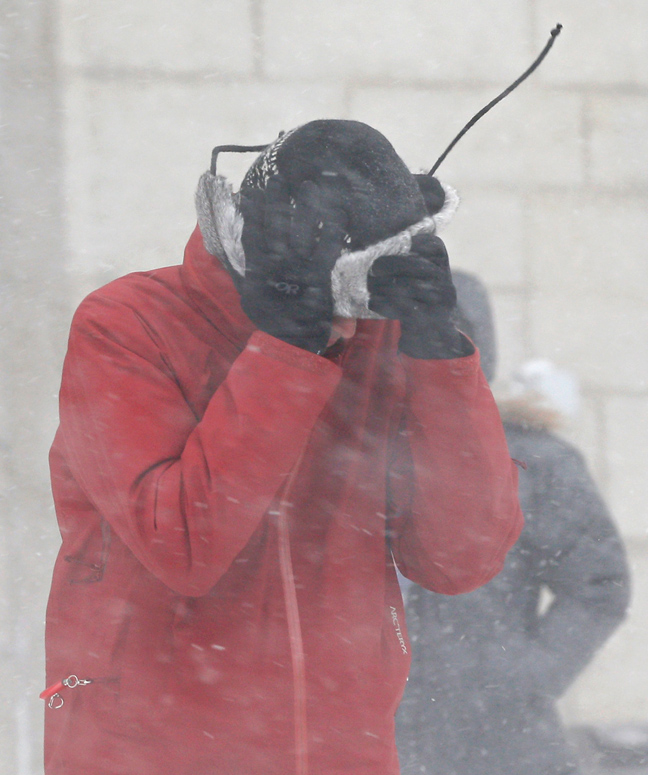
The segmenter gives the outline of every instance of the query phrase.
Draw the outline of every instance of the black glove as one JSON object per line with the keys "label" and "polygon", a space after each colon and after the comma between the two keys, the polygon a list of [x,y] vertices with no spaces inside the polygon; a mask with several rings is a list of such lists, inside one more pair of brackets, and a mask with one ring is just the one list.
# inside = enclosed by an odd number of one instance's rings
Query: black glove
{"label": "black glove", "polygon": [[452,320],[453,311],[456,305],[456,291],[452,281],[447,252],[441,239],[432,234],[421,234],[412,238],[412,252],[406,256],[382,256],[373,263],[367,279],[367,284],[370,296],[369,308],[384,317],[401,320],[400,351],[412,357],[422,359],[448,359],[472,354],[474,349],[469,341],[459,333]]}
{"label": "black glove", "polygon": [[429,215],[436,215],[443,207],[446,195],[443,187],[437,178],[426,174],[415,174],[414,177],[418,185],[425,202],[425,205]]}
{"label": "black glove", "polygon": [[245,277],[240,285],[242,309],[260,330],[291,344],[318,354],[325,349],[330,336],[333,307],[330,272],[343,249],[346,230],[346,217],[334,186],[305,181],[300,186],[294,200],[290,197],[285,181],[278,175],[269,180],[265,191],[253,191],[240,199],[244,221],[242,241],[246,259]]}

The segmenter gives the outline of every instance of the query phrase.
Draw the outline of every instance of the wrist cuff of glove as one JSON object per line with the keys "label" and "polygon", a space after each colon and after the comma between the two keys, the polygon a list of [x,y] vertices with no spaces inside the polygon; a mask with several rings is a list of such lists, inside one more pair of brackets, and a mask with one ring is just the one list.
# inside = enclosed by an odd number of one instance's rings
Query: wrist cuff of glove
{"label": "wrist cuff of glove", "polygon": [[469,356],[475,352],[475,348],[468,338],[462,334],[449,322],[430,321],[426,329],[410,330],[403,324],[399,347],[399,351],[413,358],[422,359],[451,359]]}
{"label": "wrist cuff of glove", "polygon": [[329,322],[322,320],[307,323],[290,318],[282,317],[280,308],[276,309],[259,309],[259,305],[251,304],[248,298],[242,296],[241,305],[243,310],[255,326],[265,333],[289,344],[317,354],[323,351],[326,347],[330,334],[331,327]]}
{"label": "wrist cuff of glove", "polygon": [[279,330],[274,327],[261,325],[253,321],[261,331],[273,337],[293,346],[306,350],[315,354],[320,354],[326,347],[331,332],[320,331],[311,333],[306,331],[300,332],[296,331],[290,332],[283,330]]}
{"label": "wrist cuff of glove", "polygon": [[319,325],[315,331],[308,330],[306,327],[295,325],[292,321],[284,326],[271,326],[255,323],[259,329],[272,336],[291,345],[319,355],[326,347],[330,334],[330,325]]}
{"label": "wrist cuff of glove", "polygon": [[276,337],[289,344],[316,354],[322,353],[326,348],[328,338],[316,337],[311,338],[305,337],[277,336],[275,333]]}

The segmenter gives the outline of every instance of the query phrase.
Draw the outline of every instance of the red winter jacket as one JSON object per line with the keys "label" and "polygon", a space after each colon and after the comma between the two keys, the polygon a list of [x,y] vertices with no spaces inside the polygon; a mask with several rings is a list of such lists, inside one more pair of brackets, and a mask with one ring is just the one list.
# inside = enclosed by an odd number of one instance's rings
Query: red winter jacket
{"label": "red winter jacket", "polygon": [[423,361],[396,354],[399,324],[387,321],[359,321],[356,334],[339,356],[327,358],[293,347],[255,329],[241,310],[232,279],[205,250],[198,230],[188,244],[183,265],[126,276],[93,293],[82,303],[73,321],[60,394],[60,426],[51,453],[52,483],[63,544],[56,564],[47,615],[47,685],[73,675],[91,683],[61,688],[46,711],[46,770],[49,775],[393,775],[398,772],[393,719],[409,668],[409,648],[393,557],[403,574],[429,589],[449,594],[469,591],[496,575],[521,528],[515,476],[494,402],[475,355],[457,360]]}

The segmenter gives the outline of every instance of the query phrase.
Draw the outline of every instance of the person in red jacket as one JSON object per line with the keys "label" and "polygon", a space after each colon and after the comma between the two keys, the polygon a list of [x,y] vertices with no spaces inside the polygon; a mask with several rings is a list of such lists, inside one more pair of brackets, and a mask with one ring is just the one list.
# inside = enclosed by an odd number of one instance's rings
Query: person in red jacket
{"label": "person in red jacket", "polygon": [[281,135],[253,164],[236,196],[214,167],[201,178],[196,196],[199,225],[189,240],[182,265],[128,275],[89,295],[74,315],[60,393],[60,425],[51,452],[52,484],[62,539],[47,611],[46,772],[51,775],[390,775],[398,773],[393,720],[409,668],[409,646],[395,568],[425,588],[450,595],[471,590],[497,575],[522,526],[514,470],[496,408],[474,347],[450,322],[456,298],[444,245],[435,233],[453,209],[453,197],[433,179],[413,177],[383,135],[359,122],[322,120]]}

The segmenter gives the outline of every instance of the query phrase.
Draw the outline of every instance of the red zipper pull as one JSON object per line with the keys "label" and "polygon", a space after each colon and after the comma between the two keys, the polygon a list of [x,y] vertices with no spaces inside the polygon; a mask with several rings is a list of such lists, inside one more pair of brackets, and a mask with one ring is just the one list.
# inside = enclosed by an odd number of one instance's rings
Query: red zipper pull
{"label": "red zipper pull", "polygon": [[58,709],[64,704],[64,700],[60,693],[65,687],[70,688],[91,684],[93,679],[79,679],[76,675],[72,674],[66,678],[50,686],[40,693],[39,697],[47,702],[48,706],[53,709]]}
{"label": "red zipper pull", "polygon": [[46,689],[40,693],[39,698],[45,700],[49,700],[53,695],[57,693],[63,689],[64,685],[63,681],[59,681]]}

